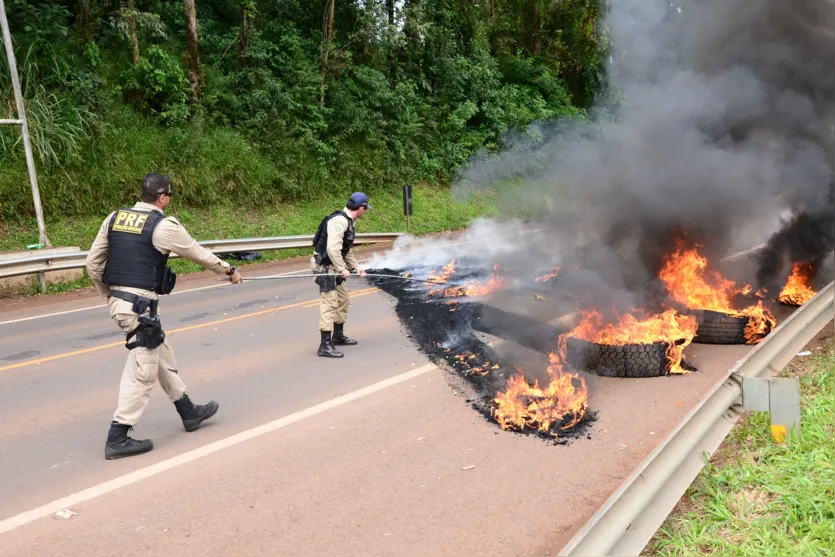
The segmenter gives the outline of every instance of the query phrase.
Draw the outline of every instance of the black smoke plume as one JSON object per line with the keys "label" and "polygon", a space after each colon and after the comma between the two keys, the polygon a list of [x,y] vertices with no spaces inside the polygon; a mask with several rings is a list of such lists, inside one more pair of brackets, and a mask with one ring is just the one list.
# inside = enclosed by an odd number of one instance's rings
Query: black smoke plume
{"label": "black smoke plume", "polygon": [[789,214],[762,257],[758,277],[763,283],[786,277],[783,261],[822,260],[833,248],[833,125],[835,121],[835,4],[830,0],[696,0],[674,4],[643,0],[611,1],[604,31],[611,35],[613,47],[609,75],[621,101],[603,117],[581,122],[544,123],[507,137],[507,148],[497,156],[477,155],[462,173],[455,190],[462,196],[503,179],[515,179],[522,184],[505,192],[499,206],[513,212],[528,211],[555,224],[550,241],[561,254],[578,254],[597,265],[587,266],[608,289],[642,293],[655,277],[677,234],[684,233],[711,261],[735,248],[764,243],[778,225],[777,215]]}

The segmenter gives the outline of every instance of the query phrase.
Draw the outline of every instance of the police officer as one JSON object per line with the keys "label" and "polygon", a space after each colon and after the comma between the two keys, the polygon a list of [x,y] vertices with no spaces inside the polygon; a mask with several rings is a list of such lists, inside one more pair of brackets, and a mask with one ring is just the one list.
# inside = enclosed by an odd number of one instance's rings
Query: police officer
{"label": "police officer", "polygon": [[355,238],[354,223],[370,208],[367,195],[361,192],[352,194],[344,208],[329,215],[322,220],[313,241],[314,253],[311,264],[314,274],[322,275],[315,279],[320,289],[320,345],[317,353],[320,357],[341,358],[345,355],[334,347],[337,345],[356,345],[357,341],[345,336],[343,329],[349,305],[349,295],[344,283],[352,271],[362,277],[366,276],[365,271],[361,269],[351,249]]}
{"label": "police officer", "polygon": [[218,411],[218,404],[214,400],[205,405],[195,405],[186,393],[186,388],[179,375],[174,352],[162,329],[157,312],[158,297],[173,290],[176,277],[167,264],[169,253],[173,252],[219,274],[226,274],[234,284],[242,283],[242,278],[236,268],[221,260],[196,242],[176,219],[163,215],[173,196],[169,179],[162,174],[147,174],[142,183],[142,201],[130,208],[123,208],[109,215],[104,221],[86,259],[88,274],[101,294],[107,297],[110,316],[126,335],[126,346],[129,352],[120,383],[118,406],[113,416],[105,447],[105,458],[114,459],[145,453],[153,449],[151,440],[137,440],[128,436],[129,430],[137,424],[148,402],[153,385],[158,381],[179,413],[186,431],[193,431]]}

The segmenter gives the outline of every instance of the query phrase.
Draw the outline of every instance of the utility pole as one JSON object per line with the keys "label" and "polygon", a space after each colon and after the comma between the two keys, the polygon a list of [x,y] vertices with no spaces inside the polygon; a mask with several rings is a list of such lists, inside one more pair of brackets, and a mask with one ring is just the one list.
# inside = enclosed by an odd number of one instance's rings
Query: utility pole
{"label": "utility pole", "polygon": [[18,119],[6,120],[0,120],[0,125],[17,125],[21,127],[25,153],[39,232],[39,243],[43,246],[51,246],[46,233],[44,220],[29,132],[24,103],[22,95],[13,47],[5,9],[4,1],[0,0],[0,24],[11,76],[11,81],[15,97]]}

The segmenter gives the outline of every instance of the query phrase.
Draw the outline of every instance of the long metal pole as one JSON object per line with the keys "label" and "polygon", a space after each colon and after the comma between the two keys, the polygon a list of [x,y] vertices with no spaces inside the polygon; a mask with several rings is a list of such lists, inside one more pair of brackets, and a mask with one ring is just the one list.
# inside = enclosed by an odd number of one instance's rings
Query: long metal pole
{"label": "long metal pole", "polygon": [[[294,274],[290,275],[277,275],[267,276],[243,277],[243,281],[262,280],[291,279],[300,278],[314,278],[328,275],[316,274]],[[444,286],[455,286],[430,280],[419,279],[394,275],[390,275],[367,273],[366,276],[371,277],[396,279],[405,281],[416,282]],[[227,281],[230,279],[221,278],[217,278],[216,282]],[[350,277],[360,277],[356,274],[351,274]],[[335,277],[340,275],[331,275]]]}
{"label": "long metal pole", "polygon": [[24,147],[39,232],[39,243],[47,246],[51,245],[46,234],[45,226],[35,168],[23,98],[21,91],[12,42],[5,9],[4,1],[0,0],[0,25],[2,31],[16,104],[24,143]]}

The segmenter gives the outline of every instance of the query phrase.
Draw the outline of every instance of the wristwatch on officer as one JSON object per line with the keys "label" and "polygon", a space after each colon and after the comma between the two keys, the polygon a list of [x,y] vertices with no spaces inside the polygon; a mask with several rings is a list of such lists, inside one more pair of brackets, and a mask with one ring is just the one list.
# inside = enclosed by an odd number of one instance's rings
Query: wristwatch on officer
{"label": "wristwatch on officer", "polygon": [[226,273],[227,276],[230,276],[234,274],[237,270],[237,269],[234,265],[230,266]]}

